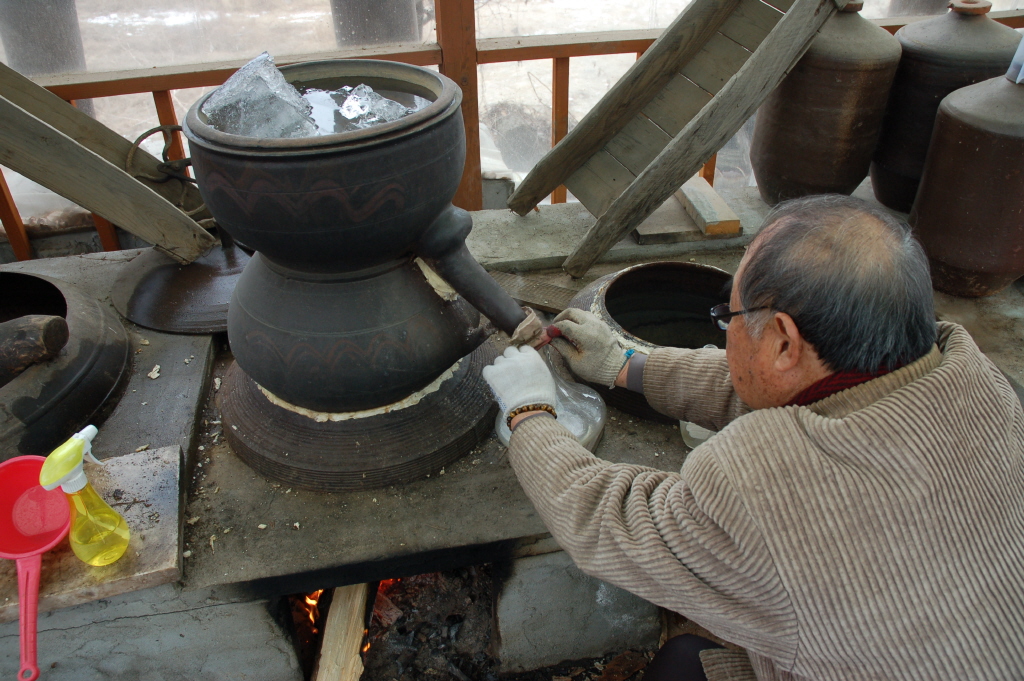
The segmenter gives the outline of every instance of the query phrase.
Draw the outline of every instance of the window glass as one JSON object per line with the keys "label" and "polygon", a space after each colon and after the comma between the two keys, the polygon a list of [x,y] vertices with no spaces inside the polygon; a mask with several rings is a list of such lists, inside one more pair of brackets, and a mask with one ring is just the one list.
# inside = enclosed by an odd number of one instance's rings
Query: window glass
{"label": "window glass", "polygon": [[433,0],[228,0],[8,0],[0,4],[0,35],[5,63],[28,75],[83,71],[111,71],[181,64],[249,59],[266,50],[277,58],[340,50],[350,46],[380,43],[434,41]]}

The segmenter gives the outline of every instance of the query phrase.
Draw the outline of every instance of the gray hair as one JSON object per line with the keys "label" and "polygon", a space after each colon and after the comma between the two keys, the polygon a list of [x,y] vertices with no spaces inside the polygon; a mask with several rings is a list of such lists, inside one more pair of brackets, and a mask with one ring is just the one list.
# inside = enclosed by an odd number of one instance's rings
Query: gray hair
{"label": "gray hair", "polygon": [[752,335],[759,337],[774,310],[791,315],[801,334],[814,348],[829,370],[872,373],[905,365],[925,355],[935,342],[937,330],[928,260],[906,223],[857,199],[834,194],[793,200],[778,205],[765,219],[761,233],[752,245],[739,282],[739,299],[744,309],[766,306],[771,310],[747,316]]}

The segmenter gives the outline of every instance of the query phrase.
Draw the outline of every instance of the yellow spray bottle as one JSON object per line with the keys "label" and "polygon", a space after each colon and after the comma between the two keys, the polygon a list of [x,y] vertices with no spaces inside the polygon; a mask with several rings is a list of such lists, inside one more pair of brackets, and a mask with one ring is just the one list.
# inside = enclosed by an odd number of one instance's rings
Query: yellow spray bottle
{"label": "yellow spray bottle", "polygon": [[92,454],[92,441],[98,432],[95,426],[89,425],[54,450],[46,459],[40,473],[40,485],[48,491],[60,486],[67,496],[71,512],[70,544],[77,557],[91,566],[104,566],[113,563],[123,555],[129,545],[129,530],[124,518],[101,498],[88,481],[83,469],[84,457],[88,456],[93,462],[100,463]]}

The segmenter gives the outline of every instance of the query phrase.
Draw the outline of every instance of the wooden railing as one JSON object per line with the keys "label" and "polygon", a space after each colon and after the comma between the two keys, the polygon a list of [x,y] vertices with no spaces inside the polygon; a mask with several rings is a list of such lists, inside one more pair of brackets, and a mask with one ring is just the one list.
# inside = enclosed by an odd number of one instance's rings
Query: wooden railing
{"label": "wooden railing", "polygon": [[[642,54],[660,35],[661,29],[635,30],[476,39],[474,0],[435,0],[436,43],[397,44],[277,57],[278,64],[341,58],[385,59],[423,66],[438,65],[441,72],[459,84],[463,91],[463,111],[466,127],[467,155],[464,175],[454,203],[469,210],[478,210],[482,205],[477,70],[479,64],[551,59],[553,67],[552,108],[552,145],[556,144],[568,131],[570,57],[631,53]],[[151,92],[161,126],[178,124],[171,97],[172,90],[221,85],[245,60],[228,61],[112,72],[66,74],[35,78],[37,82],[66,101]],[[5,183],[0,175],[0,218],[18,259],[31,258],[29,241]],[[1024,9],[989,13],[990,17],[1013,28],[1024,28]],[[116,235],[108,222],[96,220],[103,247],[110,251],[117,248]],[[899,17],[874,21],[893,34],[901,26],[929,17]],[[172,158],[184,157],[180,134],[170,152]],[[565,202],[565,187],[559,187],[552,195],[552,202]],[[714,157],[708,163],[713,174]]]}

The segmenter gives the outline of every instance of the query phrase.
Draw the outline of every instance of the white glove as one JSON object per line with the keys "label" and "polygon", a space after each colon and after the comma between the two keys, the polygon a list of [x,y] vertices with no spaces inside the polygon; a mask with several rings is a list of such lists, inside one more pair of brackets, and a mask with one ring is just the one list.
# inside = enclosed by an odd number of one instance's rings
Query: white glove
{"label": "white glove", "polygon": [[552,344],[566,360],[573,373],[584,380],[611,388],[628,358],[623,348],[609,326],[592,313],[570,307],[556,317],[554,325],[562,334],[561,338],[557,337],[552,340]]}
{"label": "white glove", "polygon": [[491,365],[484,368],[482,374],[494,394],[503,415],[507,416],[511,412],[520,407],[537,404],[547,405],[554,408],[556,397],[555,382],[546,363],[537,351],[528,345],[517,347],[509,347]]}

